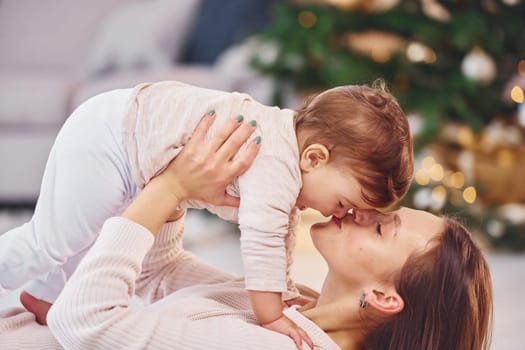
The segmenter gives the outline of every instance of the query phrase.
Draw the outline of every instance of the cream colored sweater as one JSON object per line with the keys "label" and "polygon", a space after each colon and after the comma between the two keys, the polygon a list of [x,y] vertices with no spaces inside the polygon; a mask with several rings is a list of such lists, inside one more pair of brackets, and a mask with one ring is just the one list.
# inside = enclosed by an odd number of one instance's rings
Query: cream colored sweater
{"label": "cream colored sweater", "polygon": [[[155,239],[145,228],[124,218],[116,217],[107,220],[97,241],[85,257],[50,311],[48,317],[49,329],[36,324],[29,313],[18,310],[3,313],[0,319],[0,349],[59,349],[59,344],[68,349],[263,349],[296,349],[290,337],[265,329],[258,325],[251,309],[248,296],[241,279],[204,264],[182,249],[183,220],[165,226]],[[327,334],[291,306],[284,313],[307,332],[315,344],[315,349],[340,349]],[[134,291],[150,303],[143,308],[130,308],[130,301]]]}
{"label": "cream colored sweater", "polygon": [[293,289],[289,276],[295,232],[299,218],[295,205],[302,184],[299,163],[299,154],[293,118],[294,111],[261,105],[246,94],[232,93],[195,87],[180,82],[166,81],[155,83],[144,83],[135,87],[124,123],[124,147],[128,156],[135,181],[141,189],[154,176],[163,170],[181,150],[193,132],[195,127],[204,114],[211,110],[215,110],[217,117],[207,136],[211,138],[227,119],[243,115],[246,122],[253,119],[257,121],[256,133],[262,137],[261,148],[255,160],[249,169],[228,186],[227,191],[232,195],[239,196],[241,200],[239,208],[213,206],[203,202],[191,201],[184,203],[185,208],[206,208],[227,220],[238,222],[241,232],[241,249],[247,290],[282,292]]}

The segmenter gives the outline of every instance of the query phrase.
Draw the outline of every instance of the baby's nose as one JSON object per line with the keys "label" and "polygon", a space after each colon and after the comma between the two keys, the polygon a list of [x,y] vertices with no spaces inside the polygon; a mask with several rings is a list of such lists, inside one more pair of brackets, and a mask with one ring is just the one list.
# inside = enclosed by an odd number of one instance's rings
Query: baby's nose
{"label": "baby's nose", "polygon": [[341,219],[347,215],[348,213],[348,209],[346,208],[339,208],[332,214],[336,217],[340,219]]}

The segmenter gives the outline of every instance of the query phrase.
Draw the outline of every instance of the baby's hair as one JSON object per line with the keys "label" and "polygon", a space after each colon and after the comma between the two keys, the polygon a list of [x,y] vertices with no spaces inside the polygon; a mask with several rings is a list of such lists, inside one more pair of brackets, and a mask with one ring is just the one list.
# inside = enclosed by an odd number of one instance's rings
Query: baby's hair
{"label": "baby's hair", "polygon": [[330,151],[330,161],[349,169],[351,174],[358,180],[362,187],[361,196],[366,203],[377,208],[383,208],[393,204],[406,194],[413,175],[413,148],[408,121],[397,101],[386,89],[384,81],[379,79],[374,82],[371,87],[364,85],[350,85],[333,88],[308,98],[296,112],[296,132],[305,132],[307,136],[304,147],[314,143],[324,144]]}

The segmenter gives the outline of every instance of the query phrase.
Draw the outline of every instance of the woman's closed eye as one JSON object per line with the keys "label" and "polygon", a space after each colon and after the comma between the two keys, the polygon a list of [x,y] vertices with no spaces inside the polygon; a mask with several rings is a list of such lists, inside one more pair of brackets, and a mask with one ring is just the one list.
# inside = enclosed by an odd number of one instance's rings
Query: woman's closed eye
{"label": "woman's closed eye", "polygon": [[382,235],[382,227],[381,223],[377,223],[376,227],[376,231],[381,237]]}

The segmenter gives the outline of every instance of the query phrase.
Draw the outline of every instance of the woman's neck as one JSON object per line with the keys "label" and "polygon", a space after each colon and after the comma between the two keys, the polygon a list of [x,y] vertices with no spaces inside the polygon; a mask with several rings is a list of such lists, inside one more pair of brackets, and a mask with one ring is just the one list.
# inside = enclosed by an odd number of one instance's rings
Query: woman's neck
{"label": "woman's neck", "polygon": [[308,318],[315,323],[329,335],[342,349],[347,350],[357,349],[357,346],[362,339],[365,326],[360,316],[359,299],[359,293],[349,288],[342,287],[328,276],[327,276],[316,304],[306,308],[300,309],[304,316]]}
{"label": "woman's neck", "polygon": [[[314,306],[312,309],[304,310],[300,309],[304,316],[308,318],[324,331],[342,350],[353,350],[358,348],[358,344],[362,337],[361,330],[357,322],[353,322],[346,320],[342,317],[337,305]],[[342,320],[345,324],[337,324],[338,320]]]}

